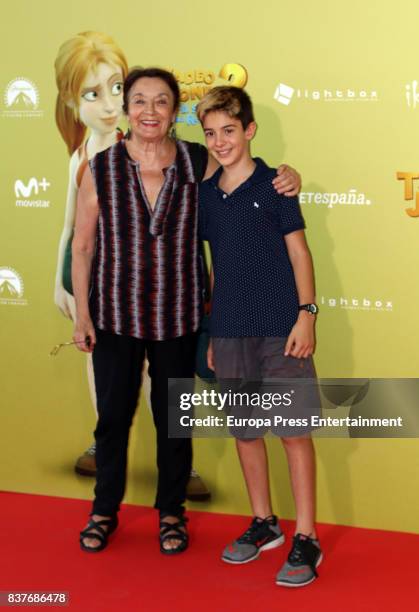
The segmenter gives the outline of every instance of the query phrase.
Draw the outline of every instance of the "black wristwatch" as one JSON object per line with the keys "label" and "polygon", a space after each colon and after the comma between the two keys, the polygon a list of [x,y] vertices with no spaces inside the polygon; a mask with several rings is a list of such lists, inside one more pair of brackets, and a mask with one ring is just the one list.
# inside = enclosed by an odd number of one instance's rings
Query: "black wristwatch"
{"label": "black wristwatch", "polygon": [[313,303],[309,303],[311,304],[307,304],[301,305],[299,307],[299,311],[304,310],[308,312],[313,315],[315,315],[317,314],[319,310],[317,305]]}

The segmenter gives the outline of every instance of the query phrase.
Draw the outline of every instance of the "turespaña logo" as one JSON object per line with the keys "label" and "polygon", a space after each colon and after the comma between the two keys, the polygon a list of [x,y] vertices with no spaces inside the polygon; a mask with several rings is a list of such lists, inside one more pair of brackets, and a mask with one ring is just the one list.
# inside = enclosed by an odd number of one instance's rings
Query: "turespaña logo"
{"label": "turespa\u00f1a logo", "polygon": [[370,206],[372,203],[365,193],[359,192],[353,188],[348,191],[339,193],[337,192],[301,192],[299,195],[299,200],[301,204],[313,204],[318,207],[322,207],[330,209],[336,207],[359,206]]}
{"label": "turespa\u00f1a logo", "polygon": [[44,194],[51,185],[44,176],[41,181],[31,177],[26,183],[19,179],[16,180],[14,184],[14,188],[16,199],[16,207],[33,208],[49,208],[51,201],[40,198],[31,198],[32,195],[38,196],[41,189]]}
{"label": "turespa\u00f1a logo", "polygon": [[406,84],[405,89],[405,95],[407,103],[409,107],[415,109],[419,104],[419,100],[418,81],[414,80],[410,83]]}
{"label": "turespa\u00f1a logo", "polygon": [[[217,85],[223,84],[227,81],[231,85],[242,88],[246,86],[248,79],[248,74],[246,68],[240,64],[234,63],[227,63],[222,66],[219,72],[208,69],[197,69],[185,71],[180,71],[174,68],[168,69],[172,72],[179,84],[181,104],[176,122],[188,125],[195,125],[199,124],[196,114],[196,107],[198,103],[211,88]],[[222,80],[217,82],[217,76]]]}
{"label": "turespa\u00f1a logo", "polygon": [[0,304],[7,305],[27,305],[27,301],[24,297],[24,284],[21,277],[13,268],[7,267],[0,267]]}
{"label": "turespa\u00f1a logo", "polygon": [[[405,172],[397,172],[396,175],[397,180],[404,180],[404,199],[407,203],[414,199],[413,190],[413,181],[419,179],[419,173]],[[415,218],[419,217],[419,191],[416,189],[415,198],[415,207],[413,208],[410,207],[405,209],[406,214],[411,217]]]}
{"label": "turespa\u00f1a logo", "polygon": [[393,302],[387,299],[366,297],[330,296],[332,297],[321,296],[319,302],[323,306],[333,309],[355,310],[391,312],[393,311]]}
{"label": "turespa\u00f1a logo", "polygon": [[347,88],[333,88],[329,89],[323,88],[316,89],[298,88],[280,82],[276,88],[273,96],[275,100],[288,107],[292,100],[303,102],[369,102],[378,100],[378,95],[376,90]]}
{"label": "turespa\u00f1a logo", "polygon": [[9,82],[5,90],[4,99],[5,110],[3,110],[3,116],[8,117],[39,117],[43,115],[43,111],[39,109],[39,94],[36,85],[31,81],[24,77],[19,77]]}

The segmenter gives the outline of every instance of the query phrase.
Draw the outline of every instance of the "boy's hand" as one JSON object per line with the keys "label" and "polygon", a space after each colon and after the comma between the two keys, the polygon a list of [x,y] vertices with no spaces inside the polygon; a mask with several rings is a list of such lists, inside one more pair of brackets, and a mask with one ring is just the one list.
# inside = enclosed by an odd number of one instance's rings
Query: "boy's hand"
{"label": "boy's hand", "polygon": [[286,356],[291,356],[297,358],[306,358],[314,353],[315,345],[315,334],[314,332],[315,316],[305,311],[301,311],[297,321],[291,331],[286,344],[284,354]]}
{"label": "boy's hand", "polygon": [[213,356],[212,341],[210,340],[207,352],[207,364],[209,369],[213,371],[215,371]]}
{"label": "boy's hand", "polygon": [[289,197],[293,196],[298,195],[301,189],[301,177],[297,171],[293,168],[283,163],[277,170],[277,176],[273,179],[272,183],[277,193],[282,194]]}

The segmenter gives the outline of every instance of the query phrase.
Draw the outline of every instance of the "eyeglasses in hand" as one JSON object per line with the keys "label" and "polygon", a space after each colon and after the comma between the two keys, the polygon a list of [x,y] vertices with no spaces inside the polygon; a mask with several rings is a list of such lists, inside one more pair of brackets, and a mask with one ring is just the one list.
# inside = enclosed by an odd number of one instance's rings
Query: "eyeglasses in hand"
{"label": "eyeglasses in hand", "polygon": [[58,344],[56,344],[50,352],[50,356],[56,356],[62,347],[79,344],[85,344],[89,348],[91,344],[91,339],[88,335],[84,341],[71,341]]}

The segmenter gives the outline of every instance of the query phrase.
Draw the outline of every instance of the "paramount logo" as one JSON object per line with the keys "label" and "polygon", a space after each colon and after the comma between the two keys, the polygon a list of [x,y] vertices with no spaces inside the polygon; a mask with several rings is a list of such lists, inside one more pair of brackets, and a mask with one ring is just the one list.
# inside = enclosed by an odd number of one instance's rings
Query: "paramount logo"
{"label": "paramount logo", "polygon": [[12,268],[6,267],[0,267],[0,304],[7,305],[27,305],[27,301],[24,297],[24,284],[22,278],[18,272]]}
{"label": "paramount logo", "polygon": [[17,77],[8,83],[3,97],[5,108],[2,113],[4,117],[43,117],[43,111],[39,109],[39,94],[35,83],[25,77]]}

